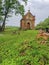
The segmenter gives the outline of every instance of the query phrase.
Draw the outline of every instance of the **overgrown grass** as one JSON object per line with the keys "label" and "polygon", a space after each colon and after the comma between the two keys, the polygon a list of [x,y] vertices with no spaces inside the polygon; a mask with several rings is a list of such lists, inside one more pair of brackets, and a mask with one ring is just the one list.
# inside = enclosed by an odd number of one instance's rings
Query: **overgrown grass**
{"label": "overgrown grass", "polygon": [[37,30],[28,30],[26,31],[18,30],[18,28],[14,27],[16,28],[11,27],[13,28],[6,28],[4,32],[0,33],[0,65],[49,65],[49,43],[43,44],[39,44],[37,41],[36,36],[38,32]]}

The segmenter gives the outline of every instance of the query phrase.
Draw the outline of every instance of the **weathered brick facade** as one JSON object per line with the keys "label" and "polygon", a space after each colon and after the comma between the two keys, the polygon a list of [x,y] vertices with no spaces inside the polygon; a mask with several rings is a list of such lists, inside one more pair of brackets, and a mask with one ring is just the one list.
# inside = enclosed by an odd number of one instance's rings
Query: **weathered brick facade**
{"label": "weathered brick facade", "polygon": [[20,22],[20,25],[21,29],[25,30],[26,28],[26,30],[29,29],[34,29],[35,25],[35,16],[33,16],[30,12],[29,10],[28,13],[25,15],[23,17]]}

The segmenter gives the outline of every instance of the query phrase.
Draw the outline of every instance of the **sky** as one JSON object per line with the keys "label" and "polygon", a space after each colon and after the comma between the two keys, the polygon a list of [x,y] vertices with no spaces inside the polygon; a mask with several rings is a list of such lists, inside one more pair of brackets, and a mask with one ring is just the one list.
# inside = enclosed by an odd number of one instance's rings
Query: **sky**
{"label": "sky", "polygon": [[[19,0],[22,5],[24,5],[25,11],[25,15],[28,11],[29,9],[33,16],[34,14],[35,16],[35,25],[36,25],[42,21],[46,18],[48,18],[49,14],[49,0],[28,0],[27,4],[26,6],[24,2],[21,1],[23,0]],[[22,17],[21,15],[15,15],[13,12],[12,17],[8,18],[8,21],[6,21],[6,25],[11,26],[20,26],[20,21]]]}

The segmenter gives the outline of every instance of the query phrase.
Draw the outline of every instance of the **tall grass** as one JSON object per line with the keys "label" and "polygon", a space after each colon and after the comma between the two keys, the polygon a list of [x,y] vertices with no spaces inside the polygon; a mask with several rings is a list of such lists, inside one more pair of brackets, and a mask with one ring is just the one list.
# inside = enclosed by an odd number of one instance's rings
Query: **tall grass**
{"label": "tall grass", "polygon": [[48,47],[49,43],[45,44],[39,44],[36,39],[36,36],[38,32],[37,30],[31,30],[23,31],[18,29],[20,28],[15,28],[11,27],[13,28],[6,28],[4,32],[0,33],[0,65],[42,65],[46,64],[44,65],[49,65],[49,45]]}

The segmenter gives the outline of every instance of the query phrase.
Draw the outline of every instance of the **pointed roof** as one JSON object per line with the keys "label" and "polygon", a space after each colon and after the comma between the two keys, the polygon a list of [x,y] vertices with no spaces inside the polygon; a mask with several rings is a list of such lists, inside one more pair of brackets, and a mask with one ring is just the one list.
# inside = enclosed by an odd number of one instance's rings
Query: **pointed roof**
{"label": "pointed roof", "polygon": [[27,13],[25,16],[28,15],[33,16],[31,12],[30,11],[29,9]]}
{"label": "pointed roof", "polygon": [[34,16],[33,16],[31,12],[30,11],[29,9],[27,13],[27,14],[24,15],[23,20],[25,17],[25,20],[28,16],[28,18],[33,17],[36,17]]}

